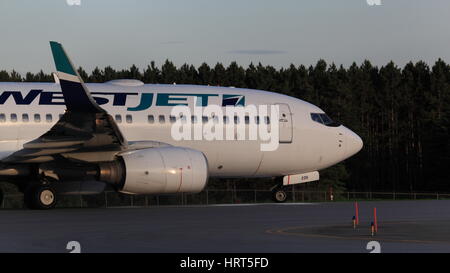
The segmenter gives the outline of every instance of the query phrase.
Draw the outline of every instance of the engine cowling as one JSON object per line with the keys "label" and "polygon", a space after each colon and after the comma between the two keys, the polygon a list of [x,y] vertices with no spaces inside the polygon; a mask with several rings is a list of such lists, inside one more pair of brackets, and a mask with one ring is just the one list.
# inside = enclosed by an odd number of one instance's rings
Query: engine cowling
{"label": "engine cowling", "polygon": [[206,186],[208,179],[208,165],[207,160],[203,153],[190,149],[178,147],[161,147],[138,150],[122,153],[120,157],[121,164],[108,165],[110,166],[102,169],[104,170],[103,180],[114,181],[120,182],[119,191],[124,193],[139,194],[192,193],[197,193],[203,190]]}

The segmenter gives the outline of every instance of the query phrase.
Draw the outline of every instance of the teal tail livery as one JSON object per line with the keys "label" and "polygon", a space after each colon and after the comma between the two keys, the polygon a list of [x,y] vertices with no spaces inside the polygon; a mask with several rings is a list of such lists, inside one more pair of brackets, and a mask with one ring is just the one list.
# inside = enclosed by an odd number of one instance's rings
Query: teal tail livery
{"label": "teal tail livery", "polygon": [[73,64],[72,64],[63,47],[60,43],[51,41],[50,44],[56,68],[57,72],[56,73],[61,85],[61,89],[66,103],[67,110],[77,112],[85,111],[94,112],[94,113],[103,111],[97,104],[92,97],[75,68]]}
{"label": "teal tail livery", "polygon": [[56,70],[54,83],[0,83],[0,181],[15,184],[24,195],[25,206],[32,209],[50,209],[55,207],[60,196],[98,194],[108,189],[127,194],[162,194],[199,193],[206,187],[209,177],[222,178],[253,178],[270,177],[275,178],[271,193],[275,202],[285,202],[287,198],[286,189],[295,184],[308,183],[320,180],[319,171],[336,164],[358,153],[364,145],[359,136],[344,126],[335,122],[316,106],[302,100],[273,92],[238,88],[185,85],[145,84],[135,79],[123,79],[93,84],[85,84],[61,44],[57,42],[50,42]]}

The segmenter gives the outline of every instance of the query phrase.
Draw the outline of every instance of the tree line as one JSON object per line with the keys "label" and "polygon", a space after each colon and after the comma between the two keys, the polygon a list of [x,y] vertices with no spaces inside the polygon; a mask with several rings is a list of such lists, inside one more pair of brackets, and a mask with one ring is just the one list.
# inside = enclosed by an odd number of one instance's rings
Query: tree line
{"label": "tree line", "polygon": [[[431,67],[424,62],[410,63],[400,68],[392,62],[380,67],[374,66],[368,61],[346,67],[327,64],[323,59],[308,67],[303,65],[298,66],[292,65],[286,68],[251,64],[245,68],[234,62],[227,66],[219,63],[212,67],[205,63],[197,67],[186,64],[178,67],[168,60],[159,68],[153,61],[142,71],[134,65],[127,69],[116,70],[109,66],[103,69],[95,68],[90,74],[79,67],[79,73],[86,82],[101,82],[124,78],[141,80],[145,83],[178,84],[195,84],[217,86],[230,86],[265,90],[282,93],[308,101],[320,107],[334,119],[348,127],[361,136],[364,142],[364,148],[359,154],[339,165],[324,171],[319,187],[326,188],[332,185],[337,188],[366,191],[450,191],[449,176],[446,171],[450,164],[449,130],[450,126],[450,72],[449,65],[439,58]],[[27,73],[23,76],[16,72],[0,71],[0,81],[53,82],[53,75],[42,72],[36,73]]]}

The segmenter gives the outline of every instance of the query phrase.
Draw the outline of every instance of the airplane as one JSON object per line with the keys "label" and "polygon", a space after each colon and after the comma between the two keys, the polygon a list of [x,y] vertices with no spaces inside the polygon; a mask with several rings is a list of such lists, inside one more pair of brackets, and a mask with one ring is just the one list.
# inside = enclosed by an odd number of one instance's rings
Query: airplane
{"label": "airplane", "polygon": [[[50,45],[57,72],[53,74],[55,83],[0,83],[0,181],[15,184],[23,194],[26,208],[44,210],[56,207],[58,196],[100,194],[108,187],[125,194],[156,194],[199,193],[205,188],[210,178],[252,178],[272,177],[276,181],[271,193],[275,202],[285,202],[287,198],[286,190],[289,186],[319,180],[319,171],[341,162],[359,152],[363,146],[361,138],[349,129],[333,121],[319,107],[302,100],[273,92],[237,88],[170,84],[145,84],[140,81],[131,79],[115,80],[103,83],[85,84],[60,43],[51,41]],[[261,149],[268,139],[249,139],[241,137],[242,131],[231,128],[230,139],[174,139],[174,125],[204,125],[212,120],[220,128],[238,124],[249,132],[254,123],[258,129],[265,126],[276,138],[275,148]],[[220,117],[203,113],[199,115],[173,115],[174,108],[181,107],[185,110],[203,110],[210,106],[217,110],[239,109],[250,105],[271,107],[265,115],[248,116]]]}

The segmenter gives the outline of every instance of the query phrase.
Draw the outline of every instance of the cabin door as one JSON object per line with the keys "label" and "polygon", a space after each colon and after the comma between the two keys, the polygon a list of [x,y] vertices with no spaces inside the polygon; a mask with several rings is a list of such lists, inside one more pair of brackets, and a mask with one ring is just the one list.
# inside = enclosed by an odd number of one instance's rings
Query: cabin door
{"label": "cabin door", "polygon": [[277,104],[279,107],[279,142],[282,143],[292,143],[293,137],[293,130],[292,113],[288,104]]}

